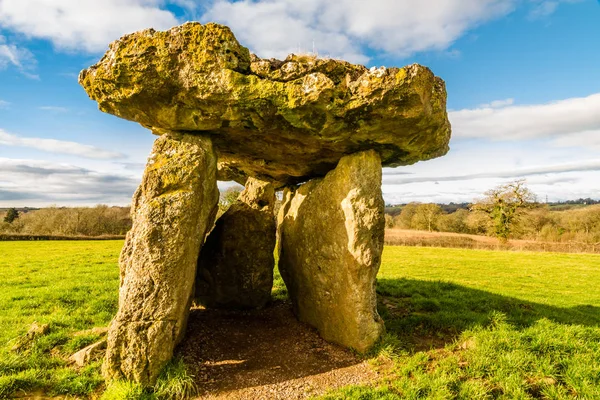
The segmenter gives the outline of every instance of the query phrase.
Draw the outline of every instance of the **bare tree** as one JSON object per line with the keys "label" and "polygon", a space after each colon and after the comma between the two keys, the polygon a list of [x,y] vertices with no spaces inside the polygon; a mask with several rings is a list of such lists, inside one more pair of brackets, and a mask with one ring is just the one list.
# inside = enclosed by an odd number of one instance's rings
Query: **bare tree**
{"label": "bare tree", "polygon": [[437,230],[438,221],[443,213],[442,209],[439,205],[432,203],[428,203],[426,204],[420,204],[415,208],[415,212],[413,217],[413,221],[412,225],[418,229],[425,229],[432,233],[433,230]]}
{"label": "bare tree", "polygon": [[526,187],[524,180],[519,180],[503,185],[490,190],[485,193],[486,197],[474,203],[472,207],[472,211],[481,211],[487,214],[493,227],[493,231],[496,237],[502,242],[506,242],[512,234],[523,210],[532,206],[536,199],[535,195]]}

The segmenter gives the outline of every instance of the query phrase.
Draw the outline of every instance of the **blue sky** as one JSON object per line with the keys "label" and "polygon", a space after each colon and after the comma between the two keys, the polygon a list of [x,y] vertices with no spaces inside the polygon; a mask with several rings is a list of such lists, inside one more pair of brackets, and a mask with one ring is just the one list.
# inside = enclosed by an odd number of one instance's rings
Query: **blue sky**
{"label": "blue sky", "polygon": [[401,66],[416,62],[428,66],[447,83],[449,116],[454,129],[450,153],[442,158],[395,169],[384,169],[383,190],[387,203],[470,201],[496,185],[523,177],[540,199],[561,200],[582,197],[600,198],[600,3],[596,0],[423,0],[418,2],[395,0],[253,0],[236,1],[146,0],[0,0],[0,206],[127,204],[140,179],[154,137],[148,131],[134,123],[101,113],[77,83],[78,72],[98,61],[110,42],[126,33],[149,27],[163,30],[187,20],[212,21],[228,24],[241,42],[261,57],[284,57],[290,52],[316,49],[320,56],[344,58],[371,66]]}

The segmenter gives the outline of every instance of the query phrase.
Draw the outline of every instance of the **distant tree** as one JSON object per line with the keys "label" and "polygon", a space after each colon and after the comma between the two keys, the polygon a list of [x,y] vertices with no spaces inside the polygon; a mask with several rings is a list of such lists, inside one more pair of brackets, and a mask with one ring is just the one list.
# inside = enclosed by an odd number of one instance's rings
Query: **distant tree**
{"label": "distant tree", "polygon": [[472,206],[471,210],[466,218],[466,224],[468,231],[468,233],[480,235],[484,235],[489,233],[490,218],[485,212],[477,210]]}
{"label": "distant tree", "polygon": [[392,216],[388,214],[385,214],[385,227],[388,228],[393,228],[394,226],[394,220]]}
{"label": "distant tree", "polygon": [[457,210],[451,213],[441,215],[438,221],[437,226],[438,230],[446,232],[465,233],[471,233],[467,221],[470,213],[467,209],[459,208]]}
{"label": "distant tree", "polygon": [[481,211],[487,214],[493,227],[493,231],[496,237],[502,242],[506,242],[512,234],[521,215],[522,210],[532,206],[536,199],[534,194],[526,187],[524,180],[519,180],[503,185],[485,192],[486,197],[474,203],[472,211]]}
{"label": "distant tree", "polygon": [[394,218],[394,224],[400,228],[405,229],[415,229],[412,225],[412,221],[415,214],[416,209],[419,204],[417,203],[410,203],[403,206],[401,211],[399,215]]}
{"label": "distant tree", "polygon": [[[542,230],[547,226],[551,226],[555,224],[548,206],[544,204],[539,207],[524,212],[522,216],[523,233],[525,238],[534,239],[538,239],[541,235]],[[545,229],[548,231],[549,227]]]}
{"label": "distant tree", "polygon": [[11,224],[12,223],[18,218],[19,218],[19,211],[14,208],[10,208],[7,212],[4,218],[4,222]]}
{"label": "distant tree", "polygon": [[398,205],[386,205],[385,210],[385,214],[394,217],[398,216],[401,212],[402,208],[402,206]]}
{"label": "distant tree", "polygon": [[236,187],[232,187],[227,189],[220,194],[219,203],[219,208],[220,214],[224,213],[237,199],[241,193],[240,189]]}
{"label": "distant tree", "polygon": [[412,220],[412,226],[418,229],[428,230],[430,232],[437,229],[438,220],[439,220],[442,214],[442,209],[439,205],[432,203],[428,203],[426,204],[419,204],[416,208]]}

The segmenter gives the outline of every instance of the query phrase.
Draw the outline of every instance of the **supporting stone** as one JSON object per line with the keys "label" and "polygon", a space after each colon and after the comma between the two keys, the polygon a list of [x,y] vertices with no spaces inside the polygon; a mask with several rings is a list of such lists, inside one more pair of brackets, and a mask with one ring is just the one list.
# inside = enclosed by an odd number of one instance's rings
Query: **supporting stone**
{"label": "supporting stone", "polygon": [[196,293],[198,303],[211,308],[230,308],[243,309],[263,307],[270,300],[273,281],[274,253],[276,238],[276,225],[273,210],[275,199],[274,188],[272,184],[252,178],[249,178],[237,201],[220,217],[202,249],[198,265]]}
{"label": "supporting stone", "polygon": [[183,337],[192,298],[198,255],[207,232],[213,224],[218,202],[218,189],[216,183],[217,159],[209,138],[187,134],[166,133],[156,140],[140,185],[133,198],[132,210],[133,226],[127,237],[120,259],[121,277],[118,312],[111,324],[108,335],[107,353],[103,367],[104,376],[109,380],[123,378],[147,385],[154,383],[162,367],[172,356],[174,348]]}
{"label": "supporting stone", "polygon": [[380,265],[384,234],[384,204],[381,191],[381,162],[378,154],[371,150],[343,157],[336,168],[321,179],[313,180],[295,189],[287,189],[279,216],[279,268],[286,284],[294,306],[294,310],[299,319],[317,328],[323,338],[362,352],[368,350],[378,339],[384,330],[384,325],[376,310],[375,280]]}

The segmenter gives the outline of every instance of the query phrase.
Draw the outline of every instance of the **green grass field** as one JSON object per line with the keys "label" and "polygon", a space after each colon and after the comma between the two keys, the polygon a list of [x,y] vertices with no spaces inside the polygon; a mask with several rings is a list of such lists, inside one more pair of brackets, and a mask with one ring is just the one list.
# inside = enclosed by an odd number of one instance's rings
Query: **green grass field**
{"label": "green grass field", "polygon": [[[375,387],[352,387],[327,394],[326,399],[415,399],[488,398],[492,399],[565,398],[600,399],[600,266],[600,255],[504,252],[410,247],[386,247],[378,281],[379,309],[386,322],[387,336],[371,355],[374,364],[385,365],[385,379]],[[86,396],[103,390],[98,361],[79,371],[68,366],[67,356],[99,338],[93,335],[75,336],[75,332],[108,324],[117,307],[118,285],[117,260],[122,241],[95,241],[91,242],[0,242],[0,397],[12,397],[23,391]],[[17,353],[10,350],[19,336],[24,334],[33,321],[51,324],[49,333],[35,340],[30,348]],[[279,277],[275,282],[274,295],[284,299],[286,292]]]}
{"label": "green grass field", "polygon": [[386,323],[388,334],[384,341],[374,353],[375,361],[391,360],[392,367],[384,383],[376,387],[354,387],[331,393],[326,399],[600,399],[600,292],[597,288],[600,277],[600,255],[588,255],[403,247],[386,247],[378,280],[379,310]]}

